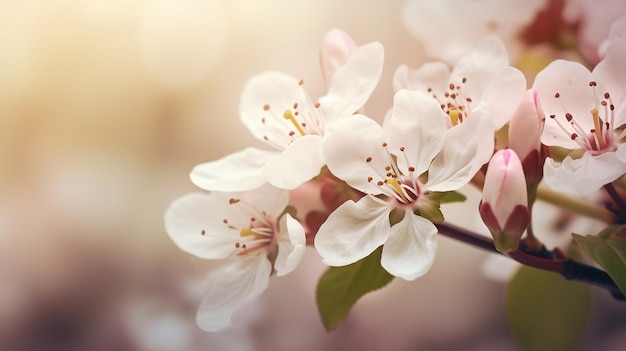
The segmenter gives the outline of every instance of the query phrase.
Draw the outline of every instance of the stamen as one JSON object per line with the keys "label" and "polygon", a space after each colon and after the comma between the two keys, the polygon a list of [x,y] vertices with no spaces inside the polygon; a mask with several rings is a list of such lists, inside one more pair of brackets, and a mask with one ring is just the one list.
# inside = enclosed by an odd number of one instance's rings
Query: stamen
{"label": "stamen", "polygon": [[448,112],[452,125],[452,126],[456,126],[459,122],[459,114],[457,110],[455,109],[453,109]]}
{"label": "stamen", "polygon": [[590,112],[591,113],[594,124],[594,130],[593,132],[598,143],[599,147],[599,149],[604,149],[606,145],[602,136],[602,122],[598,114],[598,110],[597,108],[593,108]]}
{"label": "stamen", "polygon": [[306,133],[298,123],[298,122],[293,115],[291,111],[292,110],[287,110],[283,113],[283,117],[291,122],[299,133],[304,136]]}

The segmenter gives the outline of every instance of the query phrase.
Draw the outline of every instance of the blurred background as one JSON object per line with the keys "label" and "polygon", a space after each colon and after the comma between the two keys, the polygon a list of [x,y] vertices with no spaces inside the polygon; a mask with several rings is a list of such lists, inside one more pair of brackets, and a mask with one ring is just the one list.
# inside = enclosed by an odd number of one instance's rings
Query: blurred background
{"label": "blurred background", "polygon": [[[382,79],[365,111],[380,122],[392,101],[391,76],[401,62],[415,67],[429,59],[420,43],[404,29],[401,20],[402,0],[375,1],[183,0],[94,0],[20,1],[0,0],[0,350],[519,350],[505,324],[505,284],[486,278],[481,268],[488,254],[444,238],[431,273],[415,282],[394,281],[384,290],[368,295],[357,304],[345,324],[330,334],[324,330],[315,306],[315,285],[324,268],[313,249],[293,274],[274,279],[247,323],[224,333],[208,334],[195,327],[195,313],[202,295],[194,270],[194,262],[170,241],[163,228],[163,213],[171,200],[195,189],[187,175],[194,165],[213,160],[250,145],[260,146],[238,120],[238,97],[247,78],[264,70],[279,70],[304,79],[312,97],[325,93],[318,62],[318,47],[329,28],[342,28],[361,45],[378,39],[385,47],[385,68]],[[626,344],[626,307],[594,288],[594,310],[580,349],[618,350]],[[453,221],[480,227],[474,208],[479,198],[468,189],[469,203],[446,209]]]}

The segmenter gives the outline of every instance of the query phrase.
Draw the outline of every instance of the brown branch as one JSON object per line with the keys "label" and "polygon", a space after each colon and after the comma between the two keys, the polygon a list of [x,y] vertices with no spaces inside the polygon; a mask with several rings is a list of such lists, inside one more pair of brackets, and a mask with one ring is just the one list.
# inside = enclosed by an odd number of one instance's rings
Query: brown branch
{"label": "brown branch", "polygon": [[[560,250],[549,251],[544,247],[539,251],[532,251],[528,249],[522,239],[519,249],[508,254],[507,256],[520,263],[528,266],[561,274],[565,279],[578,281],[603,288],[608,290],[615,299],[626,301],[626,297],[620,290],[608,274],[604,271],[578,262],[564,256]],[[444,235],[482,249],[495,253],[501,253],[495,249],[492,239],[457,226],[447,223],[435,223],[440,234]]]}

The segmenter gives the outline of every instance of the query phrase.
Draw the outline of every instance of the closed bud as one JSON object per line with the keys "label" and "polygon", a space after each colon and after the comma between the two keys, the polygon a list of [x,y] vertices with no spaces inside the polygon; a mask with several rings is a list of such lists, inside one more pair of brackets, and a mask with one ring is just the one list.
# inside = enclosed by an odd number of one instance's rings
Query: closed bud
{"label": "closed bud", "polygon": [[339,67],[341,67],[348,59],[352,53],[357,47],[357,45],[350,35],[339,29],[331,29],[326,35],[323,40],[320,50],[320,63],[323,75],[326,82],[328,84]]}
{"label": "closed bud", "polygon": [[543,166],[546,154],[540,140],[545,124],[545,115],[538,99],[537,92],[533,89],[529,89],[518,106],[509,124],[508,139],[509,142],[508,147],[515,151],[522,163],[524,171],[527,181],[537,184],[540,182],[543,176]]}
{"label": "closed bud", "polygon": [[540,150],[541,144],[540,140],[545,124],[545,116],[537,96],[537,92],[533,89],[529,89],[518,106],[509,124],[509,143],[508,147],[516,152],[520,159],[525,159],[532,150]]}
{"label": "closed bud", "polygon": [[508,253],[517,249],[522,235],[530,222],[530,212],[528,206],[526,182],[521,162],[515,151],[508,149],[496,151],[488,165],[479,212],[483,221],[489,229],[493,237],[495,245],[499,252]]}

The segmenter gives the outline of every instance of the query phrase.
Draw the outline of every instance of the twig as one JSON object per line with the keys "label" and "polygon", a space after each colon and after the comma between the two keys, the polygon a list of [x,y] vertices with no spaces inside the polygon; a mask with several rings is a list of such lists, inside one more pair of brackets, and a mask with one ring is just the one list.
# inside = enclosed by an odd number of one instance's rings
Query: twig
{"label": "twig", "polygon": [[[610,292],[615,299],[619,300],[626,301],[626,297],[619,289],[615,283],[607,273],[597,268],[586,265],[563,256],[560,250],[549,251],[544,247],[539,251],[530,251],[522,241],[518,250],[509,253],[507,256],[522,264],[544,270],[555,272],[561,274],[565,279],[579,281],[606,289]],[[448,223],[436,223],[439,233],[482,249],[496,253],[501,253],[495,249],[492,239]]]}

